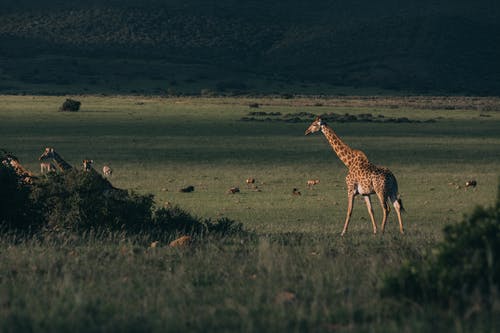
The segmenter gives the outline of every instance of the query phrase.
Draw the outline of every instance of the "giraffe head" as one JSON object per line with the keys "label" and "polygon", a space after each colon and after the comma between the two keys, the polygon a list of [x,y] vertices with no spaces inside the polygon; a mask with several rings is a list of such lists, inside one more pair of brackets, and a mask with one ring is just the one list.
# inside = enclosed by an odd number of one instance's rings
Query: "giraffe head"
{"label": "giraffe head", "polygon": [[48,146],[39,158],[40,161],[44,160],[51,159],[54,157],[54,149],[49,147]]}
{"label": "giraffe head", "polygon": [[327,124],[318,116],[311,124],[307,129],[305,132],[305,135],[311,134],[321,130],[321,126]]}

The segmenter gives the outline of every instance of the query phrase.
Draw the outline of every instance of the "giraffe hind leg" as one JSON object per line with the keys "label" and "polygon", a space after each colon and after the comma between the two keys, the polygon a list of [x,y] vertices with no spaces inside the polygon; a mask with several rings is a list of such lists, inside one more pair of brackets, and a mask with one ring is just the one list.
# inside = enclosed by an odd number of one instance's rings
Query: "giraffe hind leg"
{"label": "giraffe hind leg", "polygon": [[368,195],[364,196],[364,197],[368,212],[370,216],[373,228],[373,233],[376,234],[377,232],[377,228],[373,212],[373,209],[371,203],[370,196]]}
{"label": "giraffe hind leg", "polygon": [[399,224],[400,233],[403,234],[404,234],[403,222],[402,223],[401,211],[404,211],[404,208],[403,208],[401,199],[400,199],[395,196],[393,196],[389,198],[389,199],[394,207],[396,212]]}
{"label": "giraffe hind leg", "polygon": [[381,232],[384,233],[385,229],[385,225],[387,221],[387,217],[390,211],[386,201],[385,197],[383,193],[377,193],[377,198],[378,196],[383,212],[383,217],[381,227]]}

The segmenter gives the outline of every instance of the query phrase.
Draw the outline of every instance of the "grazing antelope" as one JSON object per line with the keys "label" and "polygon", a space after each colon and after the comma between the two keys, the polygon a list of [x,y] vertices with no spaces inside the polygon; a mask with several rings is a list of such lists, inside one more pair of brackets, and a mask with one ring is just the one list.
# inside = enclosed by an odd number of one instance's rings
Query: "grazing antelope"
{"label": "grazing antelope", "polygon": [[226,192],[229,194],[233,194],[241,192],[239,191],[241,190],[237,187],[233,187],[231,188]]}
{"label": "grazing antelope", "polygon": [[113,170],[108,165],[104,165],[102,171],[105,176],[111,176],[113,172]]}
{"label": "grazing antelope", "polygon": [[72,169],[72,166],[63,159],[54,149],[54,148],[47,147],[44,152],[39,158],[40,161],[49,160],[53,160],[60,171],[68,171]]}
{"label": "grazing antelope", "polygon": [[247,186],[251,186],[251,185],[255,184],[255,179],[250,177],[251,178],[247,178],[246,181]]}
{"label": "grazing antelope", "polygon": [[307,183],[308,188],[310,188],[310,189],[315,185],[319,183],[321,181],[318,179],[314,180],[308,180]]}
{"label": "grazing antelope", "polygon": [[84,159],[82,163],[83,165],[83,171],[84,171],[88,172],[92,170],[92,168],[93,160]]}
{"label": "grazing antelope", "polygon": [[320,131],[322,132],[341,161],[345,164],[348,169],[348,174],[346,178],[346,182],[348,191],[348,203],[347,214],[343,230],[341,234],[342,236],[346,233],[351,215],[355,196],[361,194],[364,198],[372,223],[374,235],[377,231],[377,228],[374,217],[370,199],[370,194],[376,194],[379,200],[383,210],[383,217],[381,227],[383,233],[389,211],[389,207],[388,202],[392,203],[395,209],[399,223],[400,233],[404,233],[401,213],[404,209],[398,193],[398,185],[395,177],[389,169],[382,167],[378,167],[371,163],[362,151],[352,149],[338,137],[336,133],[318,116],[308,128],[305,132],[306,135]]}
{"label": "grazing antelope", "polygon": [[179,190],[181,191],[179,192],[188,193],[193,192],[194,190],[194,186],[188,186]]}
{"label": "grazing antelope", "polygon": [[477,181],[475,180],[470,180],[465,183],[465,187],[471,187],[475,188],[477,185]]}

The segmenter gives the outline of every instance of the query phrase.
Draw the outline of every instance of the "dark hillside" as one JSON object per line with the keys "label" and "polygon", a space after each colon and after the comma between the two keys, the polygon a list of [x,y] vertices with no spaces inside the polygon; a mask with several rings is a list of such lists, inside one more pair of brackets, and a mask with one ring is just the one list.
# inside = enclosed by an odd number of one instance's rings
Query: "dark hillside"
{"label": "dark hillside", "polygon": [[0,83],[0,91],[17,91],[24,85],[30,89],[64,89],[69,86],[98,86],[120,92],[121,88],[110,84],[118,80],[136,80],[149,82],[144,92],[155,93],[151,81],[161,90],[174,87],[181,92],[195,81],[203,87],[219,90],[216,84],[230,80],[240,90],[258,90],[258,82],[252,85],[244,82],[257,78],[268,82],[280,80],[327,84],[337,86],[372,87],[419,92],[500,94],[500,6],[493,1],[468,2],[464,1],[418,2],[402,5],[395,1],[288,1],[284,3],[247,1],[242,4],[233,0],[211,2],[198,0],[182,1],[87,1],[73,5],[66,1],[3,0],[0,5]]}

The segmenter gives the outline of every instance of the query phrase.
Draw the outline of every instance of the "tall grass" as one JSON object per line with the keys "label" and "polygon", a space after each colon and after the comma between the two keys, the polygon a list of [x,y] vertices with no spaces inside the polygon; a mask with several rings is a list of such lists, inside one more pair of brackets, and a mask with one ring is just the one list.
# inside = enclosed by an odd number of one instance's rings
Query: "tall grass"
{"label": "tall grass", "polygon": [[[37,331],[54,330],[90,331],[107,329],[130,331],[228,330],[257,331],[326,329],[330,326],[358,328],[384,324],[378,317],[384,315],[379,300],[373,298],[381,274],[392,267],[397,267],[402,259],[419,257],[419,247],[406,239],[389,238],[377,240],[370,236],[348,239],[286,234],[254,239],[233,239],[222,243],[210,240],[194,248],[180,250],[164,246],[149,248],[129,239],[122,239],[117,235],[104,239],[91,236],[66,242],[24,240],[14,246],[7,240],[2,240],[2,294],[4,310],[0,322],[3,330],[25,330],[29,328]],[[294,294],[293,299],[281,299],[283,291]]]}

